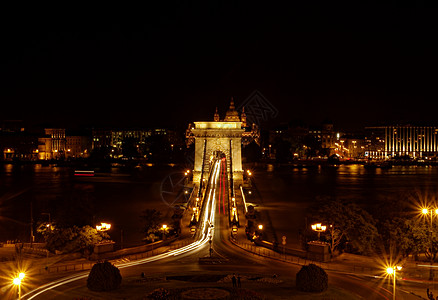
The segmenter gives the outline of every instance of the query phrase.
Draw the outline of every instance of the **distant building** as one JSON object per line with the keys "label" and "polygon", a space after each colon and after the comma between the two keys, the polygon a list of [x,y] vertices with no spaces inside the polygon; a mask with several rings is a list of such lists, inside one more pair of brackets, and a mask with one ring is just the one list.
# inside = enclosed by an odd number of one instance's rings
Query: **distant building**
{"label": "distant building", "polygon": [[336,154],[335,149],[337,148],[336,143],[339,142],[340,138],[340,133],[335,132],[332,123],[323,123],[321,133],[320,131],[321,141],[321,148],[324,149],[327,156],[332,156],[330,155]]}
{"label": "distant building", "polygon": [[146,151],[150,142],[149,139],[156,136],[164,137],[172,149],[175,147],[182,147],[183,143],[182,139],[176,131],[168,130],[164,128],[156,128],[152,129],[96,129],[92,131],[92,149],[94,150],[104,148],[108,149],[110,157],[114,158],[118,158],[122,157],[123,143],[130,139],[133,143],[134,142],[138,150],[139,155],[143,156],[147,156]]}
{"label": "distant building", "polygon": [[38,139],[36,135],[27,132],[23,132],[0,132],[0,160],[8,161],[17,160],[29,161],[37,159],[38,151]]}
{"label": "distant building", "polygon": [[93,129],[92,132],[92,151],[93,149],[106,148],[104,147],[110,148],[112,144],[112,130],[106,129]]}
{"label": "distant building", "polygon": [[43,137],[38,138],[38,159],[41,160],[50,160],[52,159],[52,155],[51,138],[47,136]]}
{"label": "distant building", "polygon": [[372,158],[391,158],[408,156],[412,158],[425,158],[436,157],[438,153],[438,126],[422,126],[398,125],[396,126],[391,126],[369,127],[365,128],[376,138],[369,141],[374,142],[379,139],[380,143],[379,148],[369,149],[367,154]]}
{"label": "distant building", "polygon": [[27,161],[36,160],[38,153],[38,135],[25,129],[23,120],[7,120],[0,123],[0,160],[7,161],[20,160]]}
{"label": "distant building", "polygon": [[66,140],[65,129],[61,128],[44,128],[45,136],[38,139],[38,155],[39,159],[46,160],[55,159],[59,159],[64,157],[66,148]]}
{"label": "distant building", "polygon": [[91,148],[89,136],[75,135],[71,135],[66,136],[66,142],[65,157],[68,158],[85,158],[89,157]]}
{"label": "distant building", "polygon": [[46,128],[44,131],[45,135],[38,138],[38,159],[43,160],[61,159],[78,158],[85,158],[89,156],[91,148],[90,137],[84,134],[80,135],[78,133],[66,135],[66,129],[62,128]]}
{"label": "distant building", "polygon": [[366,147],[366,141],[363,136],[355,135],[343,135],[340,139],[338,143],[336,143],[336,151],[339,151],[339,156],[346,159],[362,159],[365,157]]}

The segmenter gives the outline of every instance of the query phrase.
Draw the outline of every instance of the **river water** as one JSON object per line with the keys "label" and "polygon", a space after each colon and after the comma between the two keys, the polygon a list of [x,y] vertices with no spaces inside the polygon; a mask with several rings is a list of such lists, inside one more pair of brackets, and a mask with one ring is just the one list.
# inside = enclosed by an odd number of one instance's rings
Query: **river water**
{"label": "river water", "polygon": [[[137,169],[125,170],[115,168],[91,178],[78,178],[73,176],[74,169],[66,167],[58,167],[54,165],[45,166],[39,165],[16,165],[6,164],[0,166],[0,242],[17,239],[28,243],[31,235],[30,227],[31,213],[35,225],[38,221],[49,222],[49,214],[52,221],[61,215],[68,219],[73,213],[81,222],[81,215],[88,216],[92,215],[92,219],[97,225],[102,221],[112,223],[112,228],[109,235],[118,243],[123,242],[125,247],[140,244],[143,237],[141,230],[142,223],[140,217],[142,211],[148,208],[155,208],[163,212],[164,217],[168,217],[171,212],[168,205],[161,198],[161,183],[169,174],[185,172],[177,167],[146,167]],[[39,236],[35,233],[37,241]]]}
{"label": "river water", "polygon": [[[102,176],[83,180],[75,180],[72,169],[67,167],[32,165],[15,165],[5,164],[0,166],[0,242],[17,238],[26,242],[30,239],[31,206],[34,223],[48,221],[48,213],[54,218],[58,207],[64,205],[66,214],[92,213],[94,222],[107,221],[113,225],[110,235],[119,244],[123,238],[124,247],[139,244],[142,238],[140,215],[145,208],[155,208],[164,212],[165,217],[170,217],[169,203],[162,200],[162,182],[171,175],[177,173],[184,173],[184,169],[177,167],[145,167],[125,172],[119,168],[114,168]],[[324,167],[293,169],[275,169],[272,173],[263,168],[255,168],[252,173],[263,200],[262,209],[268,210],[279,240],[284,234],[292,244],[298,241],[298,229],[302,228],[307,208],[319,198],[326,196],[352,200],[362,204],[373,203],[389,198],[400,197],[408,193],[427,191],[436,195],[438,188],[438,167],[395,166],[391,169],[385,170],[380,169],[372,170],[365,169],[362,165],[342,165],[336,168]]]}
{"label": "river water", "polygon": [[254,179],[264,202],[260,209],[266,209],[269,213],[272,224],[276,231],[277,237],[281,243],[282,236],[286,236],[288,242],[296,247],[299,243],[299,229],[305,228],[305,218],[308,213],[308,209],[311,204],[317,203],[318,199],[333,198],[351,200],[365,207],[373,205],[380,201],[385,201],[391,199],[399,199],[403,197],[412,197],[413,202],[425,195],[429,195],[429,199],[438,199],[438,167],[395,166],[390,169],[367,169],[362,165],[341,165],[337,167],[318,167],[309,169],[287,168],[270,172],[260,168],[253,172]]}

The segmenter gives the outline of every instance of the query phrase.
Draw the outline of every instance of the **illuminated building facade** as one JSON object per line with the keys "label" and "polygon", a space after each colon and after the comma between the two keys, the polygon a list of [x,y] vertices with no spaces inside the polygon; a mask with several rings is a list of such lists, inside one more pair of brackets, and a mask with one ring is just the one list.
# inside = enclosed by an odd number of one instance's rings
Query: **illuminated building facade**
{"label": "illuminated building facade", "polygon": [[438,153],[438,127],[434,126],[422,126],[401,125],[397,126],[366,127],[369,131],[371,129],[380,142],[381,146],[368,151],[370,158],[391,158],[408,156],[412,158],[426,158],[436,157]]}
{"label": "illuminated building facade", "polygon": [[66,145],[66,138],[65,129],[61,128],[47,128],[43,131],[45,132],[45,136],[38,139],[38,155],[39,159],[45,160],[54,159],[59,159],[63,157],[65,153]]}
{"label": "illuminated building facade", "polygon": [[44,131],[45,135],[38,138],[38,159],[42,160],[46,160],[70,158],[88,157],[90,153],[90,140],[88,136],[82,135],[66,135],[66,129],[62,128],[46,128]]}

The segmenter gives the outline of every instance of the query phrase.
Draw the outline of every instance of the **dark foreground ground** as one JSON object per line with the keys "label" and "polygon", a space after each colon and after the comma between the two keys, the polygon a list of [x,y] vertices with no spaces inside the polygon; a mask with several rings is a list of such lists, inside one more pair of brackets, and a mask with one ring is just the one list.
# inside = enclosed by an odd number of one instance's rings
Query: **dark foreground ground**
{"label": "dark foreground ground", "polygon": [[[124,278],[120,288],[111,292],[95,292],[89,291],[85,286],[69,291],[72,299],[145,299],[154,292],[166,295],[164,299],[357,299],[356,296],[342,289],[335,287],[331,287],[326,291],[322,293],[307,293],[298,291],[295,286],[295,279],[291,277],[279,277],[275,278],[271,275],[255,274],[241,274],[241,287],[233,288],[231,279],[232,274],[218,272],[198,273],[187,273],[173,274],[169,276],[165,274],[157,274],[152,276]],[[62,299],[66,299],[64,294]]]}

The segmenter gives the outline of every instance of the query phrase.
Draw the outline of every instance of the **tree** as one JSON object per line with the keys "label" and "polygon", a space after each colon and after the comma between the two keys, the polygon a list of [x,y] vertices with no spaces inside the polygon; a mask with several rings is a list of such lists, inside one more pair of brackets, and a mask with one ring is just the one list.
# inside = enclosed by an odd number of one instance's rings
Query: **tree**
{"label": "tree", "polygon": [[152,234],[157,235],[158,231],[159,233],[160,224],[162,220],[162,216],[161,212],[156,210],[157,209],[145,209],[140,217],[143,223],[144,223],[143,227],[143,231],[146,235],[148,237]]}
{"label": "tree", "polygon": [[378,234],[377,228],[375,226],[375,221],[370,214],[356,204],[339,200],[326,200],[320,205],[316,213],[317,219],[321,222],[327,225],[328,231],[327,233],[329,238],[332,252],[339,246],[343,239],[350,242],[357,251],[361,253],[369,253],[373,250]]}
{"label": "tree", "polygon": [[437,226],[433,226],[431,229],[431,224],[419,218],[413,218],[405,220],[403,229],[403,233],[398,240],[400,246],[404,252],[409,254],[414,253],[412,254],[424,253],[427,259],[432,262],[436,260],[438,249],[438,239]]}
{"label": "tree", "polygon": [[330,224],[327,229],[329,240],[330,253],[333,255],[336,248],[339,246],[343,239],[345,235],[343,231],[342,231],[333,224]]}
{"label": "tree", "polygon": [[80,227],[75,226],[67,228],[55,228],[51,232],[47,234],[47,249],[52,252],[59,251],[62,253],[69,253],[76,252],[80,251],[85,253],[87,250],[90,254],[93,251],[94,245],[110,237],[106,233],[98,231],[90,226]]}

